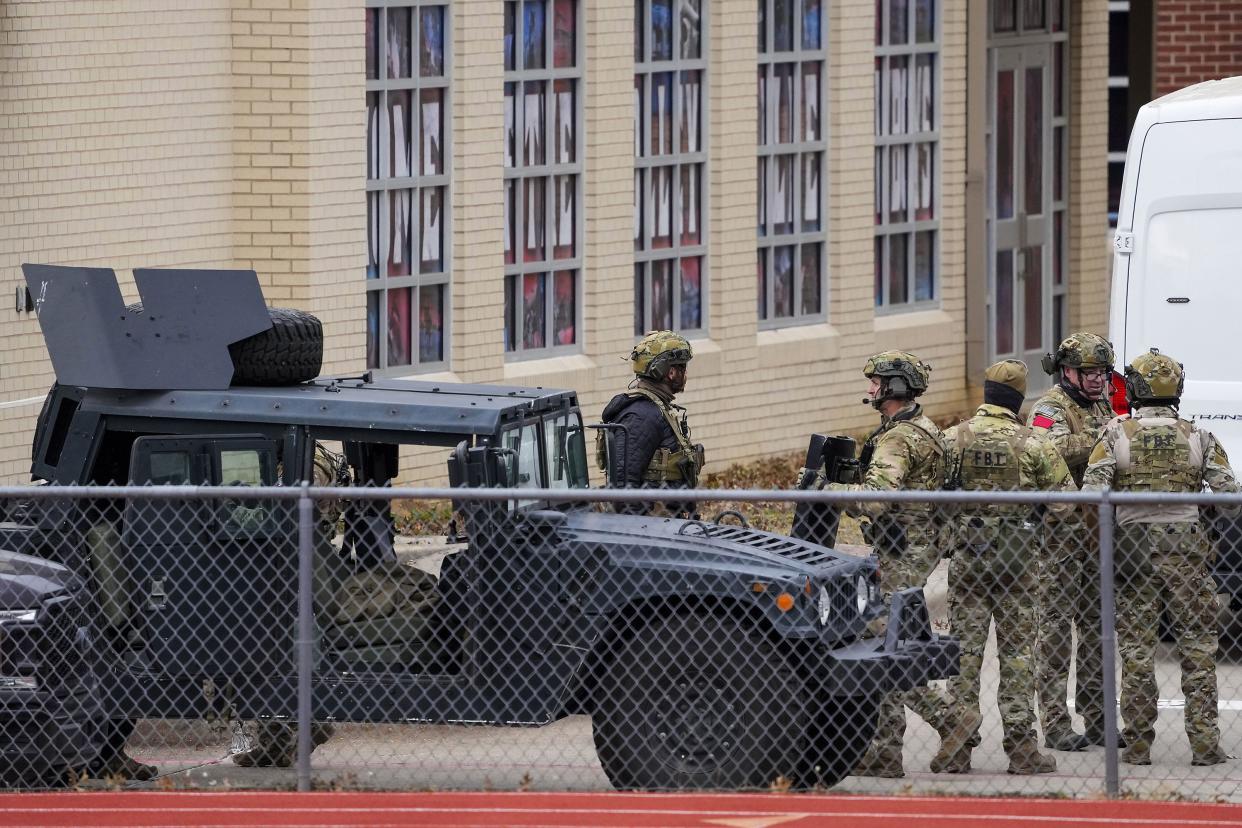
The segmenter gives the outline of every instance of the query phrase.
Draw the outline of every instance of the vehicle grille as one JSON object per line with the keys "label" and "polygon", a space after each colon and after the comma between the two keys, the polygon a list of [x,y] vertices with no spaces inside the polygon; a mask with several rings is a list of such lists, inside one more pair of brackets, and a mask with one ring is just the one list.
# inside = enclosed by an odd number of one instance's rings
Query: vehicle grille
{"label": "vehicle grille", "polygon": [[707,525],[704,535],[711,538],[742,544],[757,549],[776,554],[782,557],[805,564],[816,565],[834,560],[836,556],[821,547],[808,544],[803,541],[737,526],[719,525]]}

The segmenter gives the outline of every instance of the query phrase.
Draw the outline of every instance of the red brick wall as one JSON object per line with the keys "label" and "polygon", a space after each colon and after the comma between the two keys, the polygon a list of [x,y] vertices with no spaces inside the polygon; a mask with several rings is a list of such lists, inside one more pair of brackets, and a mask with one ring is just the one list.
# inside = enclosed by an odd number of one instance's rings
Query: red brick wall
{"label": "red brick wall", "polygon": [[1156,68],[1153,80],[1156,97],[1201,81],[1234,75],[1242,75],[1242,3],[1237,0],[1156,0],[1155,49]]}

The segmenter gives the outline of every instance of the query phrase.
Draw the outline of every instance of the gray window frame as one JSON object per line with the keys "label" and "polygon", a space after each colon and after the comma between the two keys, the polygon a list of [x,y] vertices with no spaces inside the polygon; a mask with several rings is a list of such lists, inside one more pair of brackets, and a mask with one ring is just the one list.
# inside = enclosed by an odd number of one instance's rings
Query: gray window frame
{"label": "gray window frame", "polygon": [[[757,309],[760,330],[799,326],[820,322],[826,318],[828,301],[828,149],[830,121],[827,116],[829,68],[828,41],[829,0],[822,0],[820,7],[820,49],[803,50],[803,29],[802,0],[788,0],[794,7],[793,50],[775,52],[775,0],[760,0],[766,4],[766,25],[762,31],[764,42],[757,54],[758,70],[764,72],[763,83],[768,84],[764,110],[757,113],[765,125],[766,142],[757,144],[757,158],[768,160],[759,203],[766,205],[766,225],[757,237],[757,255],[766,256],[766,293]],[[820,141],[780,143],[776,140],[779,95],[773,96],[774,66],[788,64],[795,66],[792,122],[794,138],[801,138],[804,95],[801,68],[809,63],[818,63],[820,74],[819,93]],[[778,235],[773,234],[772,207],[775,202],[777,170],[773,158],[792,155],[795,159],[794,233]],[[773,266],[776,247],[794,246],[792,315],[779,317],[774,315],[775,283]],[[804,204],[802,192],[804,158],[811,153],[819,154],[820,178],[819,206],[820,230],[809,232],[802,231]],[[820,253],[820,308],[808,314],[802,313],[802,258],[804,247],[817,243]]]}
{"label": "gray window frame", "polygon": [[[908,127],[913,118],[914,76],[918,55],[933,55],[933,130],[920,132],[907,131],[898,135],[887,134],[890,95],[881,95],[880,86],[872,91],[876,102],[874,144],[879,161],[875,163],[876,192],[873,213],[879,208],[881,220],[873,224],[880,258],[873,263],[880,278],[881,295],[873,298],[875,313],[882,315],[939,308],[941,304],[942,284],[940,267],[943,164],[941,137],[943,118],[943,30],[944,0],[933,0],[933,25],[932,40],[920,43],[915,41],[917,2],[908,2],[906,11],[909,42],[899,45],[874,45],[874,61],[885,61],[881,79],[888,76],[888,58],[906,56],[910,60],[906,95]],[[884,195],[888,188],[890,146],[906,146],[906,188],[907,220],[893,223],[889,218],[890,209]],[[926,143],[933,144],[932,219],[916,220],[910,218],[916,193],[917,146]],[[889,298],[890,286],[888,261],[891,248],[888,240],[894,235],[906,235],[906,279],[907,301],[893,304]],[[932,232],[931,273],[932,299],[915,300],[916,278],[916,237],[921,232]],[[887,37],[892,0],[885,0],[880,6],[882,13],[876,29]]]}
{"label": "gray window frame", "polygon": [[[652,62],[651,0],[641,0],[643,59],[634,61],[634,79],[642,79],[643,90],[641,111],[636,113],[634,126],[643,150],[634,156],[634,174],[637,181],[641,174],[641,227],[635,228],[644,240],[642,248],[633,248],[634,268],[642,267],[642,290],[635,292],[635,337],[653,329],[650,300],[653,262],[672,261],[673,285],[670,300],[673,329],[694,336],[707,336],[709,331],[710,283],[709,245],[710,205],[710,50],[711,0],[699,0],[699,58],[681,58],[678,30],[680,0],[670,0],[673,59]],[[673,76],[672,153],[653,157],[651,153],[649,123],[651,104],[652,76],[665,73]],[[672,168],[672,245],[654,249],[650,244],[650,224],[653,218],[650,201],[652,169]],[[677,139],[683,104],[681,73],[699,71],[700,89],[699,152],[682,153]],[[699,244],[683,245],[680,239],[680,221],[682,198],[680,169],[688,165],[699,165]],[[696,328],[681,328],[681,262],[683,258],[700,258],[700,325]]]}
{"label": "gray window frame", "polygon": [[[411,145],[413,152],[411,176],[390,178],[383,177],[381,160],[375,159],[381,174],[374,179],[366,169],[366,199],[377,193],[379,205],[379,276],[365,279],[365,293],[379,292],[377,375],[396,376],[447,370],[451,361],[452,275],[452,193],[451,180],[452,158],[452,71],[453,5],[451,0],[365,0],[365,9],[379,9],[377,54],[378,70],[376,79],[366,79],[366,93],[379,95],[378,113],[381,119],[387,115],[387,92],[407,89],[411,96]],[[418,272],[419,236],[415,233],[410,276],[389,277],[386,273],[386,255],[389,239],[389,191],[409,189],[412,193],[412,225],[421,233],[420,213],[423,189],[442,187],[444,195],[441,205],[441,270],[429,273]],[[418,148],[421,144],[421,122],[418,106],[424,89],[441,89],[442,175],[422,176],[417,161]],[[407,365],[388,365],[387,297],[389,289],[416,288],[411,307],[411,362]],[[423,362],[419,358],[417,321],[419,304],[417,288],[442,285],[441,329],[442,360]],[[386,23],[387,9],[411,9],[411,77],[390,79],[385,72],[387,54]],[[443,75],[423,78],[418,69],[421,9],[436,6],[443,8]]]}
{"label": "gray window frame", "polygon": [[[583,0],[575,0],[574,67],[554,68],[554,1],[545,0],[544,69],[504,69],[502,85],[502,108],[505,84],[515,83],[514,110],[514,130],[515,140],[513,166],[503,166],[502,200],[511,181],[517,181],[514,205],[514,262],[503,264],[504,290],[507,294],[510,277],[517,279],[514,313],[513,350],[502,344],[506,361],[519,361],[582,353],[584,336],[584,196],[586,131],[585,104],[586,23]],[[574,84],[574,162],[567,164],[546,163],[529,167],[524,165],[521,152],[522,120],[521,92],[526,81],[542,81],[546,83],[544,120],[545,162],[551,159],[555,144],[555,84],[556,80],[571,80]],[[523,180],[545,180],[545,259],[526,263],[522,253],[525,228],[522,207]],[[575,202],[574,257],[555,260],[553,231],[555,203],[553,185],[557,176],[575,175],[574,196]],[[521,287],[525,274],[546,274],[544,295],[545,343],[543,347],[523,347],[524,319],[521,301]],[[575,273],[574,343],[567,345],[551,344],[554,338],[555,274],[568,271]],[[514,49],[515,57],[521,53],[521,12],[523,3],[518,2]],[[503,18],[505,6],[502,1],[499,11]],[[507,222],[501,232],[509,233]]]}

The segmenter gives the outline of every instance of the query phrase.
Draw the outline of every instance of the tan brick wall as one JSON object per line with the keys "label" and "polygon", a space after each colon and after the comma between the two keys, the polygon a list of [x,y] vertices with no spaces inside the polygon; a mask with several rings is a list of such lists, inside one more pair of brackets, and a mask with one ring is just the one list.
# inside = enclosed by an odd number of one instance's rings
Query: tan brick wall
{"label": "tan brick wall", "polygon": [[1111,241],[1105,218],[1107,211],[1107,180],[1101,172],[1107,151],[1107,75],[1108,11],[1105,2],[1071,3],[1070,140],[1069,164],[1070,196],[1069,234],[1070,329],[1107,333],[1112,256]]}
{"label": "tan brick wall", "polygon": [[[140,0],[73,4],[5,1],[0,27],[7,49],[0,53],[0,146],[4,150],[5,220],[0,227],[0,279],[11,297],[22,260],[97,264],[251,266],[261,273],[269,300],[309,308],[326,322],[329,371],[359,371],[364,364],[365,160],[364,15],[357,0],[220,0],[167,6]],[[940,301],[938,309],[877,317],[873,305],[873,1],[828,2],[827,315],[821,323],[760,332],[755,313],[755,12],[753,0],[718,0],[709,6],[708,330],[698,341],[685,402],[693,412],[695,435],[709,446],[710,467],[801,447],[811,430],[849,431],[867,426],[875,414],[859,402],[866,385],[859,372],[866,355],[891,346],[915,350],[936,366],[926,404],[933,416],[960,413],[968,406],[965,376],[965,147],[979,137],[966,128],[966,12],[964,4],[943,2],[940,169]],[[502,169],[502,18],[495,0],[457,0],[451,4],[451,355],[449,368],[434,379],[575,387],[590,421],[631,376],[622,357],[632,348],[632,4],[585,2],[580,22],[587,62],[584,85],[584,313],[580,355],[511,362],[503,356]],[[1106,2],[1093,0],[1074,7],[1071,187],[1074,215],[1103,215],[1104,67],[1106,56]],[[18,481],[28,465],[29,426],[50,376],[35,322],[5,302],[0,406],[0,481]],[[1101,320],[1107,300],[1097,227],[1073,220],[1074,324]],[[445,451],[413,453],[404,463],[408,480],[441,480]]]}

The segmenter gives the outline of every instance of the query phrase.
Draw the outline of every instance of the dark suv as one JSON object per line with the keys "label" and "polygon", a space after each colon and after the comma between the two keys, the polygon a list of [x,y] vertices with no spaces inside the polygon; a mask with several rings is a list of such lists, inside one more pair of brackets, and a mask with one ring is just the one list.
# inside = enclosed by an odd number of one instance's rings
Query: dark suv
{"label": "dark suv", "polygon": [[[391,485],[405,457],[417,462],[440,448],[463,531],[411,621],[375,625],[369,641],[338,628],[327,606],[343,581],[332,569],[366,568],[395,557],[391,504],[370,493],[341,501],[342,519],[316,519],[316,658],[313,676],[313,717],[321,721],[543,725],[572,714],[590,714],[602,768],[622,788],[765,787],[780,775],[805,784],[834,784],[851,770],[872,736],[880,696],[956,672],[957,642],[932,632],[920,590],[908,590],[894,598],[885,639],[864,638],[867,622],[885,610],[875,587],[875,562],[745,526],[604,512],[591,508],[584,423],[573,391],[356,378],[318,379],[288,385],[163,388],[137,365],[115,367],[135,387],[91,387],[74,368],[65,376],[52,346],[59,379],[44,408],[34,446],[33,474],[50,484],[222,484],[288,487],[313,478],[318,446],[339,446],[353,485],[370,489]],[[298,544],[296,501],[278,498],[241,502],[157,497],[155,492],[117,500],[38,501],[21,524],[6,527],[9,544],[57,560],[65,584],[90,583],[93,638],[102,650],[91,696],[113,719],[205,717],[226,703],[239,718],[295,719]],[[110,278],[112,272],[40,267],[46,299],[40,318],[49,343],[60,334],[49,308],[63,289]],[[178,310],[145,305],[148,342],[186,322]],[[28,639],[31,661],[58,659],[68,644],[51,637]],[[531,489],[529,499],[471,500],[470,491],[491,487]],[[220,275],[170,270],[159,276],[193,286]],[[553,502],[546,490],[582,490],[581,501]],[[35,599],[17,598],[8,612],[33,610]],[[100,574],[100,537],[114,562]],[[94,325],[77,323],[75,337]]]}

